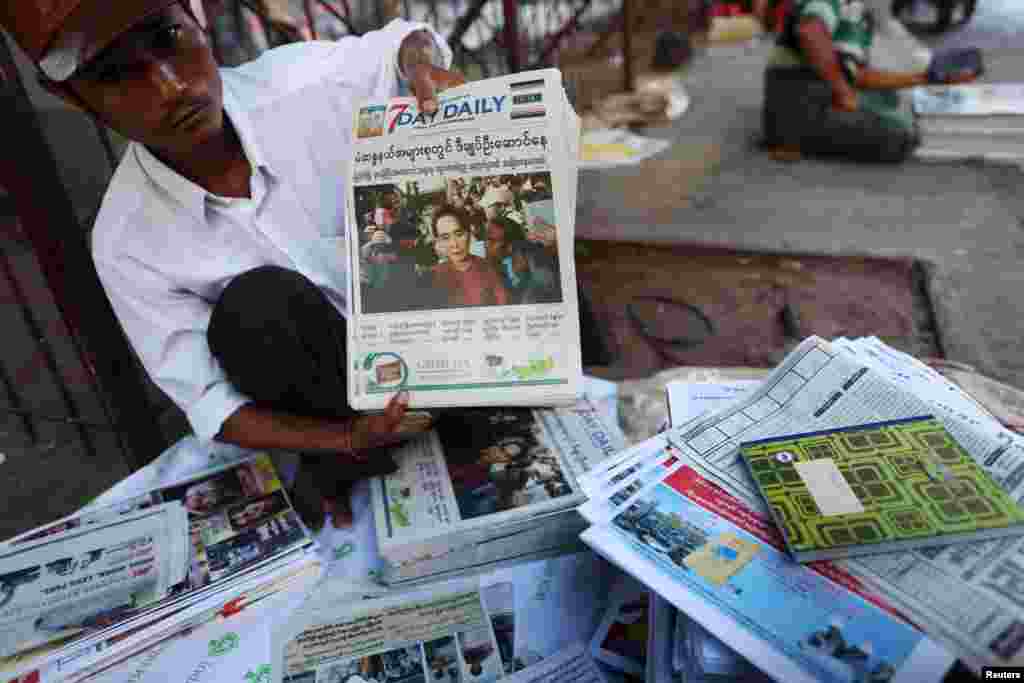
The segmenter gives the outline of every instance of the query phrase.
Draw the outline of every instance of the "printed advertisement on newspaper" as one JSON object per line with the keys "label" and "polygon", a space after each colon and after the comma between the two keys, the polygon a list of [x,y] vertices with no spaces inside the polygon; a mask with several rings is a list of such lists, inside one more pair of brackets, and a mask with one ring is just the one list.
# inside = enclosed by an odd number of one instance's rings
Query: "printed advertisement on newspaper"
{"label": "printed advertisement on newspaper", "polygon": [[954,658],[915,629],[818,572],[790,560],[782,548],[777,532],[765,519],[755,517],[679,461],[670,458],[660,479],[647,485],[604,514],[594,516],[595,525],[584,534],[584,540],[652,587],[745,657],[784,680],[857,681],[861,680],[898,681],[939,680]]}

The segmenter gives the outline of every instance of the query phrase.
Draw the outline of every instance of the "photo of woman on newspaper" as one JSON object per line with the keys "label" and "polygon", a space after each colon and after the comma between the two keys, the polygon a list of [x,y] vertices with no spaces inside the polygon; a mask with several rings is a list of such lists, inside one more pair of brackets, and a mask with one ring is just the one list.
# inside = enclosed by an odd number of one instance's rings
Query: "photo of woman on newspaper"
{"label": "photo of woman on newspaper", "polygon": [[558,260],[558,247],[550,173],[439,178],[405,183],[356,187],[355,195],[359,251],[359,274],[362,312],[383,313],[474,307],[559,303],[563,300]]}
{"label": "photo of woman on newspaper", "polygon": [[467,519],[509,510],[572,493],[557,457],[542,439],[543,427],[538,423],[532,409],[513,409],[498,410],[488,409],[459,411],[449,418],[442,417],[437,426],[461,519]]}

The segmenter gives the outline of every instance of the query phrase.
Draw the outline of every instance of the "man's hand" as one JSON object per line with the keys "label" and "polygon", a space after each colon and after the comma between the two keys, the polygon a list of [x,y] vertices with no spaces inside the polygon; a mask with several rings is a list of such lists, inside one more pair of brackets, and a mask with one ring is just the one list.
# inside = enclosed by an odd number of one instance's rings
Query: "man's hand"
{"label": "man's hand", "polygon": [[417,436],[430,428],[432,421],[429,415],[417,414],[407,415],[409,396],[408,392],[402,391],[392,398],[382,413],[356,417],[352,425],[352,441],[353,451],[360,455],[362,451],[393,445]]}
{"label": "man's hand", "polygon": [[431,114],[437,110],[436,95],[446,89],[464,84],[465,80],[461,74],[435,66],[435,46],[433,38],[428,31],[417,31],[410,34],[404,39],[399,51],[399,64],[402,72],[409,81],[412,93],[417,99],[419,109]]}
{"label": "man's hand", "polygon": [[437,94],[449,88],[464,84],[465,81],[461,74],[431,65],[418,65],[406,72],[410,77],[410,85],[412,92],[417,99],[419,108],[428,113],[434,113],[437,109]]}

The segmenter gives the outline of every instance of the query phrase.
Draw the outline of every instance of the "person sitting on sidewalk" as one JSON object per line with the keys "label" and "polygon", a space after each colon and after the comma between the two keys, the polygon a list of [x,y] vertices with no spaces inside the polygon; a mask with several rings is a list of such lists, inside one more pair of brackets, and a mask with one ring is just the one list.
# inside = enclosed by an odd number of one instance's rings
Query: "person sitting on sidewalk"
{"label": "person sitting on sidewalk", "polygon": [[300,473],[317,494],[296,502],[307,521],[323,520],[320,497],[338,524],[346,522],[349,486],[356,480],[396,469],[386,447],[429,427],[427,419],[406,418],[408,394],[397,395],[382,414],[358,415],[347,404],[346,318],[350,275],[345,268],[345,205],[337,188],[352,154],[349,130],[357,103],[367,97],[390,97],[408,87],[426,112],[437,110],[436,91],[463,80],[447,69],[451,56],[443,40],[425,26],[399,20],[359,38],[299,43],[272,50],[239,68],[218,69],[205,34],[188,0],[22,0],[0,4],[0,23],[35,63],[42,86],[131,140],[106,194],[91,237],[98,276],[128,337],[153,381],[184,411],[197,435],[254,449],[280,449],[305,455]]}
{"label": "person sitting on sidewalk", "polygon": [[[926,72],[887,72],[871,68],[869,58],[875,30],[875,16],[862,0],[795,0],[765,74],[765,99],[762,113],[764,140],[774,159],[792,160],[804,155],[836,156],[858,161],[881,162],[899,162],[908,158],[920,142],[911,110],[903,105],[898,90],[928,84]],[[968,82],[974,78],[971,74],[957,74],[948,83]]]}

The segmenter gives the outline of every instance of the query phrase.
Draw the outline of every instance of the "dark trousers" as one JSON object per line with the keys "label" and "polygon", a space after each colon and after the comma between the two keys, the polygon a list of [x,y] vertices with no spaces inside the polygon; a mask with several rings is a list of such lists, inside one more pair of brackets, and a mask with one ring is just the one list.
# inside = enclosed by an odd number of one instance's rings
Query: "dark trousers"
{"label": "dark trousers", "polygon": [[[272,266],[265,266],[243,273],[232,280],[215,305],[207,333],[208,344],[232,385],[259,405],[291,414],[330,419],[345,419],[355,414],[347,402],[346,322],[322,291],[304,276],[294,271]],[[381,452],[364,463],[342,462],[333,454],[305,453],[299,476],[326,498],[344,497],[354,480],[394,472],[396,465],[386,452]]]}
{"label": "dark trousers", "polygon": [[762,115],[765,142],[771,146],[783,145],[799,147],[802,152],[812,155],[835,156],[863,162],[901,162],[909,157],[920,141],[912,118],[900,111],[899,96],[893,92],[860,91],[860,104],[856,112],[836,111],[832,106],[832,87],[810,67],[769,67],[765,73],[765,101]]}
{"label": "dark trousers", "polygon": [[[264,266],[239,275],[226,288],[215,306],[207,333],[209,347],[233,386],[256,403],[281,412],[332,419],[344,419],[355,414],[347,402],[346,321],[317,286],[297,272],[272,266]],[[340,463],[334,455],[304,454],[304,467],[323,496],[333,498],[344,495],[354,480],[395,472],[395,464],[387,452],[380,452],[364,464]],[[584,331],[583,352],[585,365],[607,363],[607,353],[588,304],[581,299],[581,327]]]}

